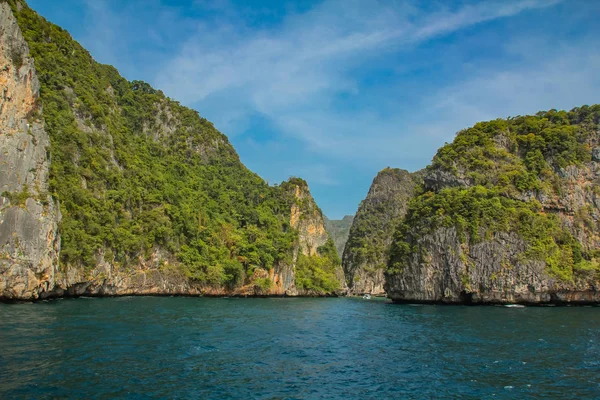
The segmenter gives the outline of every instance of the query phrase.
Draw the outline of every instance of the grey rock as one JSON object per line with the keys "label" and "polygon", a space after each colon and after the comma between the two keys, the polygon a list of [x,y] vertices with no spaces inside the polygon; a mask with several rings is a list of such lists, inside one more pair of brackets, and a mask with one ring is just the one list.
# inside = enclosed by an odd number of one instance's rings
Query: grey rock
{"label": "grey rock", "polygon": [[515,233],[495,233],[492,238],[470,246],[461,243],[454,228],[439,228],[429,235],[416,238],[415,243],[421,251],[413,253],[406,267],[399,272],[386,274],[386,283],[385,288],[390,298],[397,302],[485,303],[525,303],[529,304],[557,302],[600,302],[600,292],[585,279],[579,279],[573,283],[563,283],[545,273],[545,263],[540,261],[524,261],[522,255],[526,248],[526,243]]}
{"label": "grey rock", "polygon": [[[412,250],[406,259],[398,260],[391,258],[384,288],[390,298],[397,302],[494,303],[600,303],[600,278],[595,271],[582,269],[574,271],[572,280],[560,280],[550,274],[545,261],[533,259],[525,254],[529,246],[514,228],[508,232],[485,232],[485,228],[481,226],[480,239],[475,241],[457,235],[455,228],[437,228],[424,234],[416,227],[409,227],[405,240]],[[563,227],[567,229],[588,254],[594,254],[600,247],[600,166],[596,161],[599,155],[597,143],[600,132],[596,131],[587,136],[591,161],[567,166],[562,168],[554,164],[552,159],[545,160],[554,171],[539,175],[541,181],[539,189],[520,192],[515,188],[503,192],[501,196],[533,204],[540,203],[543,214],[556,216]],[[435,162],[428,168],[424,180],[425,189],[434,193],[449,188],[467,188],[475,185],[457,165],[450,167]],[[521,155],[512,148],[503,131],[494,136],[494,144],[501,150],[505,150],[518,160]],[[492,187],[497,184],[497,176],[493,173],[478,171],[484,186]],[[492,171],[500,170],[506,160],[490,158],[493,162]]]}
{"label": "grey rock", "polygon": [[393,233],[408,209],[408,204],[421,177],[421,172],[412,174],[405,170],[386,168],[380,172],[374,180],[365,199],[361,203],[354,219],[344,251],[342,261],[346,281],[350,294],[357,295],[368,293],[374,295],[384,295],[384,271],[388,261],[388,251],[392,241]]}
{"label": "grey rock", "polygon": [[50,159],[47,154],[49,139],[44,127],[38,102],[39,84],[33,61],[28,55],[29,50],[8,4],[4,2],[0,4],[0,79],[3,88],[0,97],[0,191],[3,195],[0,199],[0,298],[17,299],[36,299],[54,290],[60,244],[60,237],[58,233],[60,214],[57,203],[47,194]]}
{"label": "grey rock", "polygon": [[600,147],[595,147],[592,151],[592,160],[598,162],[600,161]]}

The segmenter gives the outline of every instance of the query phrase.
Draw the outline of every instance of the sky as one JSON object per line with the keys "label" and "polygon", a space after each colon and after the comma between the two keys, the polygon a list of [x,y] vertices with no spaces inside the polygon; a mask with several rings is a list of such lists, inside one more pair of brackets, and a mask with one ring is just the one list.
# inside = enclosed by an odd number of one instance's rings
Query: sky
{"label": "sky", "polygon": [[506,0],[498,1],[326,0],[322,1],[246,0],[28,0],[30,6],[51,21],[68,30],[99,62],[115,65],[125,78],[144,80],[185,105],[195,109],[229,137],[245,165],[273,185],[296,175],[306,179],[319,207],[333,220],[355,212],[377,172],[388,166],[415,171],[429,164],[437,149],[454,138],[456,132],[479,121],[533,113],[550,109],[567,109],[600,101],[600,0]]}

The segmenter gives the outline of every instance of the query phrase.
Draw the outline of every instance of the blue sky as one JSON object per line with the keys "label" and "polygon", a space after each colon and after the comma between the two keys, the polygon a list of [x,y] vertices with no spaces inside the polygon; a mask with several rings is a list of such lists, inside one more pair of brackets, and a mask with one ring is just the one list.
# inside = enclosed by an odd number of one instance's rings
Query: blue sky
{"label": "blue sky", "polygon": [[245,164],[273,184],[295,175],[306,179],[318,204],[331,219],[354,213],[377,172],[387,166],[416,170],[426,167],[439,147],[453,139],[455,132],[482,120],[533,113],[551,108],[569,109],[579,105],[600,103],[600,1],[588,0],[417,1],[337,0],[314,1],[236,0],[60,0],[29,0],[29,4],[47,19],[67,29],[98,61],[116,66],[127,79],[143,79],[189,107],[193,107],[229,137]]}

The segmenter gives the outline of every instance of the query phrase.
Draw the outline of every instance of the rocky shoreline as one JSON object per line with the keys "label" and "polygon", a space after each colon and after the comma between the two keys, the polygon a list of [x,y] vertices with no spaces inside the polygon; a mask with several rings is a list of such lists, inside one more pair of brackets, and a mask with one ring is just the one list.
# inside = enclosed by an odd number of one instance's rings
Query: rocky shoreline
{"label": "rocky shoreline", "polygon": [[[85,292],[80,290],[84,285],[77,287],[71,287],[65,290],[42,294],[39,298],[24,299],[0,297],[0,303],[9,304],[37,303],[47,301],[66,299],[89,298],[145,297],[173,297],[238,299],[243,298],[261,299],[270,298],[362,298],[360,295],[342,293],[314,294],[307,293],[298,295],[278,294],[222,293],[208,291],[204,292],[198,291],[174,291],[170,292],[146,291],[126,291],[118,293],[107,291]],[[393,298],[388,295],[379,295],[373,297],[386,298],[389,303],[395,305],[425,305],[448,306],[510,306],[514,305],[532,307],[600,307],[600,292],[588,291],[579,293],[567,292],[549,294],[549,299],[541,301],[524,301],[520,300],[512,301],[504,300],[476,301],[470,299],[446,301],[442,300],[431,300],[400,298]]]}

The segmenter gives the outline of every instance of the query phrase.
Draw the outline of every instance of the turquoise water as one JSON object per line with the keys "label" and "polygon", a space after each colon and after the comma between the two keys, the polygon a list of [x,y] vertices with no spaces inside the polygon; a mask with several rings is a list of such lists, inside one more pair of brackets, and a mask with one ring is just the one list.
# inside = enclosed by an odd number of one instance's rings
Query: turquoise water
{"label": "turquoise water", "polygon": [[223,299],[144,297],[71,299],[31,304],[0,304],[0,398],[53,398],[132,399],[179,398],[303,399],[502,398],[600,398],[600,307],[548,308],[526,308],[392,305],[380,300],[345,299]]}

